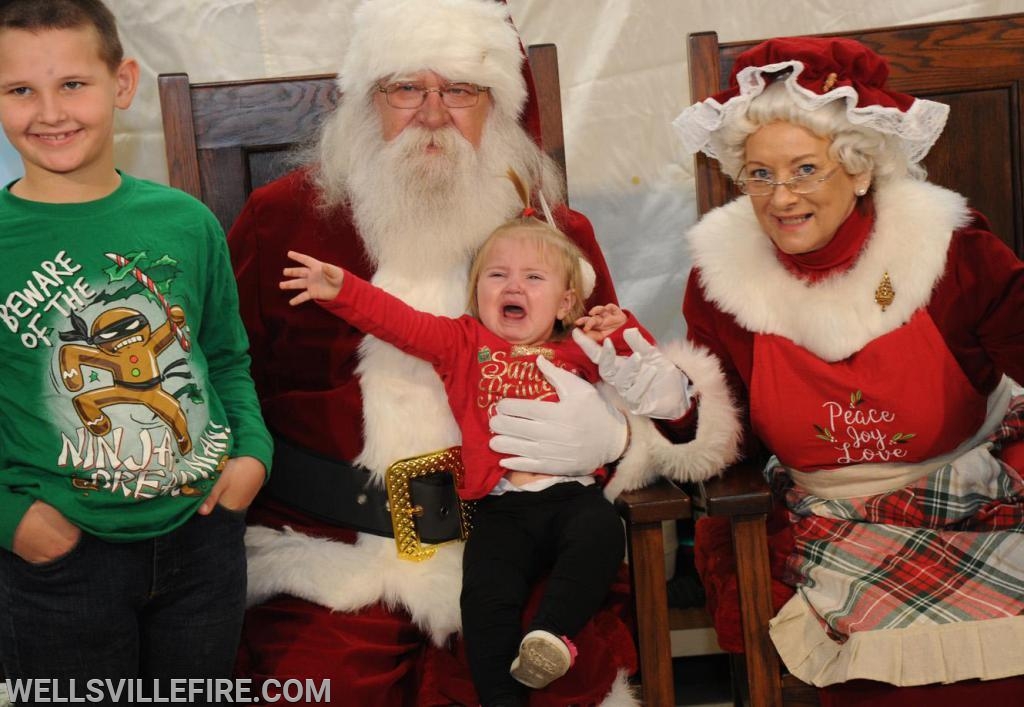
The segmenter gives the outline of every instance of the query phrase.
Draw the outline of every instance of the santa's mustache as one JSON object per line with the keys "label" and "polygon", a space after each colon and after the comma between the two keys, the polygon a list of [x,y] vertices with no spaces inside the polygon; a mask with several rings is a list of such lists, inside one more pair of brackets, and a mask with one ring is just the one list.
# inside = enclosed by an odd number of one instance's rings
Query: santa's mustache
{"label": "santa's mustache", "polygon": [[468,142],[455,127],[450,126],[434,129],[430,129],[418,126],[409,126],[395,138],[394,143],[404,150],[421,152],[432,146],[446,153],[456,150],[460,142],[468,145]]}
{"label": "santa's mustache", "polygon": [[437,129],[429,129],[417,126],[408,126],[397,136],[383,147],[382,156],[392,158],[391,163],[404,162],[413,169],[433,173],[436,177],[438,171],[454,169],[458,164],[464,168],[475,162],[475,149],[455,127],[449,126]]}

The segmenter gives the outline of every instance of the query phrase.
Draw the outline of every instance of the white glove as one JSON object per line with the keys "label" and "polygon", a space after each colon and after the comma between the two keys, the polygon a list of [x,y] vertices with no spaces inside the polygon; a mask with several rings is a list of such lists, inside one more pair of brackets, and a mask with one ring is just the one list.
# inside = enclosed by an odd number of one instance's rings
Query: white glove
{"label": "white glove", "polygon": [[496,415],[490,419],[490,429],[494,433],[488,446],[494,451],[512,456],[500,459],[500,465],[508,469],[565,476],[589,475],[596,469],[618,459],[625,449],[628,438],[628,425],[622,413],[605,401],[594,386],[572,373],[559,368],[540,355],[537,360],[537,367],[554,388],[559,398],[558,402],[506,398],[498,402]]}
{"label": "white glove", "polygon": [[606,338],[601,346],[577,329],[573,329],[572,335],[577,344],[598,367],[601,378],[618,392],[633,414],[662,419],[678,419],[690,408],[689,379],[654,346],[644,339],[637,328],[630,328],[623,333],[623,338],[634,352],[630,357],[617,356],[610,340]]}

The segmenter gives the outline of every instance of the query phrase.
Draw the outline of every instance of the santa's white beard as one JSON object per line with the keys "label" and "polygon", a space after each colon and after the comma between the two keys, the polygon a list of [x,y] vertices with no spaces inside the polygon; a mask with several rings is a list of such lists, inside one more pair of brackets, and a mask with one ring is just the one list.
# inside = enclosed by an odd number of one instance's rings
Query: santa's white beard
{"label": "santa's white beard", "polygon": [[[472,255],[491,232],[523,208],[506,174],[510,166],[521,168],[515,154],[522,152],[515,134],[489,123],[476,149],[453,127],[430,131],[411,124],[389,143],[381,139],[379,120],[362,120],[352,133],[346,185],[352,211],[367,251],[378,266],[372,282],[420,310],[453,317],[465,313],[468,297],[467,276]],[[361,360],[358,369],[364,404],[364,450],[356,461],[381,475],[394,460],[442,449],[460,443],[461,437],[450,412],[441,382],[431,366],[367,335],[361,346]],[[432,143],[438,150],[425,150]]]}
{"label": "santa's white beard", "polygon": [[[354,144],[347,189],[355,220],[371,257],[381,269],[420,276],[451,274],[453,268],[465,271],[473,254],[488,234],[522,208],[505,172],[515,164],[515,150],[499,129],[489,125],[476,149],[452,126],[434,131],[410,125],[389,143],[381,139],[378,126],[372,135],[361,136]],[[430,311],[452,314],[452,309]],[[426,151],[431,143],[440,150]],[[431,303],[410,303],[422,308]]]}

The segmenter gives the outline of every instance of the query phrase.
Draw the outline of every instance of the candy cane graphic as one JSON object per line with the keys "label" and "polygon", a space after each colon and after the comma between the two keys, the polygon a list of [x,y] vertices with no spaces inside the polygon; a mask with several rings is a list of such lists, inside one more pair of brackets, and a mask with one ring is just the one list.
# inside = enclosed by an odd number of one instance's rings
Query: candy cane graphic
{"label": "candy cane graphic", "polygon": [[[162,306],[167,316],[167,320],[181,347],[187,353],[190,349],[190,342],[185,333],[172,319],[169,304],[159,291],[155,283],[143,272],[137,266],[132,266],[132,273],[136,280],[145,286],[158,300]],[[121,255],[114,253],[106,253],[105,256],[115,262],[118,266],[122,267],[130,265],[129,261]]]}

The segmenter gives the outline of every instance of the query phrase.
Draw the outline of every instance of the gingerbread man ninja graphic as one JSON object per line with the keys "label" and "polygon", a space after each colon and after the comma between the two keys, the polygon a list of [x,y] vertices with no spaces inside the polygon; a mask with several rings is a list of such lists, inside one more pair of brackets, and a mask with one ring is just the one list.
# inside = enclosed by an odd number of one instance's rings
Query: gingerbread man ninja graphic
{"label": "gingerbread man ninja graphic", "polygon": [[86,344],[67,344],[61,347],[59,354],[60,375],[65,386],[72,393],[81,390],[85,383],[82,367],[87,366],[109,371],[114,384],[74,396],[72,403],[81,421],[93,435],[103,436],[111,430],[113,423],[103,409],[111,405],[124,404],[145,406],[172,429],[180,454],[187,454],[193,447],[187,427],[187,420],[177,399],[163,390],[161,383],[169,377],[189,375],[168,371],[185,363],[184,359],[175,360],[162,372],[156,357],[176,340],[175,329],[182,327],[185,321],[184,310],[177,305],[167,308],[169,318],[153,332],[146,315],[134,309],[121,307],[105,310],[97,316],[88,332],[84,320],[73,312],[71,316],[73,331],[59,333],[62,341],[84,341]]}

